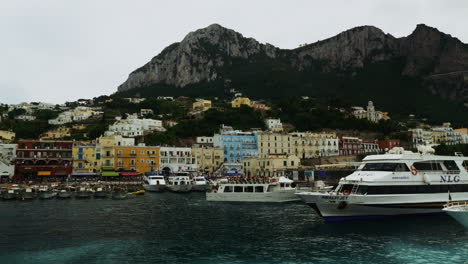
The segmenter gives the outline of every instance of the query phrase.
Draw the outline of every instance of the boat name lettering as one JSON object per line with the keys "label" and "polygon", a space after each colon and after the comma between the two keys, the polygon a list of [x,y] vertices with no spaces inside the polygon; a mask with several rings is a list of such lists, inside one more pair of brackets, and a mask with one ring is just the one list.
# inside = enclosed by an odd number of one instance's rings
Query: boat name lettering
{"label": "boat name lettering", "polygon": [[460,180],[460,176],[446,175],[441,175],[440,183],[444,183],[445,182],[449,183],[454,182],[459,182]]}
{"label": "boat name lettering", "polygon": [[348,198],[348,196],[321,196],[322,199],[331,200],[335,200],[333,201],[340,200],[347,200]]}

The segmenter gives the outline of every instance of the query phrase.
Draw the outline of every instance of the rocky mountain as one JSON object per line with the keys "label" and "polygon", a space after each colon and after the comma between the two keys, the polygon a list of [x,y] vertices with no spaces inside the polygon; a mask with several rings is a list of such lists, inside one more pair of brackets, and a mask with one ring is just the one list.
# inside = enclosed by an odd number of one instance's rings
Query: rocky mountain
{"label": "rocky mountain", "polygon": [[249,95],[284,96],[286,91],[291,95],[336,95],[349,96],[353,99],[366,100],[370,98],[383,99],[390,107],[392,103],[384,93],[392,94],[400,98],[411,96],[415,97],[408,105],[415,100],[430,100],[437,103],[435,98],[462,105],[468,106],[468,45],[453,37],[434,28],[421,24],[407,37],[397,38],[373,26],[362,26],[348,30],[328,39],[290,50],[277,48],[269,44],[263,44],[251,38],[245,38],[239,33],[216,24],[189,33],[181,42],[172,44],[145,65],[131,73],[126,81],[118,87],[119,92],[145,89],[156,90],[163,86],[173,92],[177,92],[184,88],[186,92],[191,92],[198,87],[210,87],[210,91],[223,90],[228,82],[230,87],[238,89]]}
{"label": "rocky mountain", "polygon": [[179,87],[181,87],[202,81],[210,81],[223,77],[218,75],[218,69],[228,63],[231,57],[237,57],[246,59],[256,54],[261,53],[273,58],[275,57],[278,49],[268,44],[264,45],[251,38],[244,38],[240,33],[224,28],[217,24],[214,24],[207,27],[188,34],[181,42],[172,44],[155,57],[147,64],[131,73],[127,81],[119,86],[118,90],[123,91],[150,84],[162,82]]}

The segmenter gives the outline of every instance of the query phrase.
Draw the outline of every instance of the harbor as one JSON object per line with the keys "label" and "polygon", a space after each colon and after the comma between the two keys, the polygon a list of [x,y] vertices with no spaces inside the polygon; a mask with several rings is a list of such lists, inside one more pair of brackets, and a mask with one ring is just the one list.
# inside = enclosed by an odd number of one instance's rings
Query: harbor
{"label": "harbor", "polygon": [[92,199],[36,200],[29,202],[0,202],[0,227],[1,231],[0,252],[3,263],[125,263],[131,258],[132,262],[147,263],[374,263],[463,263],[468,253],[468,235],[463,226],[448,216],[442,216],[363,222],[348,222],[336,224],[326,224],[303,203],[274,204],[268,203],[218,203],[206,201],[204,193],[190,193],[182,195],[170,192],[148,193],[136,199],[119,200],[105,199],[98,202]]}

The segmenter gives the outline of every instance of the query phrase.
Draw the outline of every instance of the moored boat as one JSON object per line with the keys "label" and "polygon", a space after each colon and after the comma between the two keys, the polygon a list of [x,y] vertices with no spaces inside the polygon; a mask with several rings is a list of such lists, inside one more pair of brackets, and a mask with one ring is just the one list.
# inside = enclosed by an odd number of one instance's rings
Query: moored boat
{"label": "moored boat", "polygon": [[468,172],[465,166],[467,158],[458,156],[442,156],[434,155],[429,152],[415,153],[401,149],[394,149],[387,154],[366,156],[357,171],[341,179],[338,185],[332,192],[303,192],[297,193],[305,203],[312,207],[321,216],[327,221],[334,221],[416,215],[443,214],[443,205],[447,202],[448,192],[454,202],[464,201],[468,200]]}
{"label": "moored boat", "polygon": [[57,193],[57,198],[65,199],[70,198],[72,197],[72,193],[70,189],[59,189],[59,191]]}
{"label": "moored boat", "polygon": [[277,178],[274,178],[269,181],[257,182],[229,183],[220,183],[217,189],[212,190],[211,192],[207,192],[206,197],[208,201],[244,202],[291,202],[301,200],[295,193],[296,189],[292,187],[293,181],[285,177],[281,177]]}
{"label": "moored boat", "polygon": [[104,186],[98,186],[94,191],[94,197],[97,198],[105,198],[109,197],[110,193],[110,189]]}
{"label": "moored boat", "polygon": [[211,189],[212,186],[206,181],[205,177],[201,176],[196,176],[192,178],[192,189],[190,190],[197,192],[205,192]]}
{"label": "moored boat", "polygon": [[90,189],[83,187],[81,187],[77,189],[75,194],[75,198],[82,199],[84,199],[91,198],[92,194],[92,191]]}
{"label": "moored boat", "polygon": [[188,175],[189,174],[181,173],[177,173],[177,175],[168,177],[168,182],[166,186],[169,191],[182,193],[189,192],[191,191],[192,187],[191,181]]}
{"label": "moored boat", "polygon": [[155,192],[161,192],[165,190],[166,188],[166,182],[162,173],[158,172],[153,172],[146,175],[144,176],[144,180],[143,187],[146,191]]}
{"label": "moored boat", "polygon": [[445,205],[443,209],[443,210],[466,228],[468,228],[468,201],[463,201],[465,202],[451,202]]}
{"label": "moored boat", "polygon": [[112,199],[118,199],[116,200],[126,199],[128,194],[127,190],[123,187],[114,187],[112,191]]}
{"label": "moored boat", "polygon": [[33,200],[37,198],[37,193],[35,189],[29,188],[27,188],[23,190],[20,195],[21,198],[19,199],[24,200]]}
{"label": "moored boat", "polygon": [[18,189],[8,189],[2,193],[2,199],[5,200],[14,200],[18,198]]}
{"label": "moored boat", "polygon": [[39,199],[51,199],[55,197],[56,196],[56,192],[55,192],[51,189],[47,187],[41,187],[39,190]]}

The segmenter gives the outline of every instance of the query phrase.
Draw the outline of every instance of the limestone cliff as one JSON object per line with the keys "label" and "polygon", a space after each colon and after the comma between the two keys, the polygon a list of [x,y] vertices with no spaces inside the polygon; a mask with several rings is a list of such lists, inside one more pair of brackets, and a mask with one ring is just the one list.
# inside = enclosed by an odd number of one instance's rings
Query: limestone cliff
{"label": "limestone cliff", "polygon": [[[468,46],[457,39],[425,25],[419,25],[408,37],[396,38],[373,26],[362,26],[348,30],[328,39],[290,50],[280,49],[268,44],[262,44],[251,38],[245,38],[239,33],[216,24],[189,33],[181,42],[170,45],[145,65],[131,73],[126,81],[117,90],[124,91],[161,83],[172,85],[174,89],[196,83],[227,79],[231,76],[244,76],[236,73],[246,70],[242,68],[230,68],[234,61],[242,60],[252,69],[256,67],[270,67],[274,70],[294,72],[310,71],[352,76],[367,65],[397,60],[402,62],[400,76],[420,79],[422,84],[435,95],[450,100],[468,104]],[[269,59],[268,64],[260,64],[255,60],[260,57]]]}

